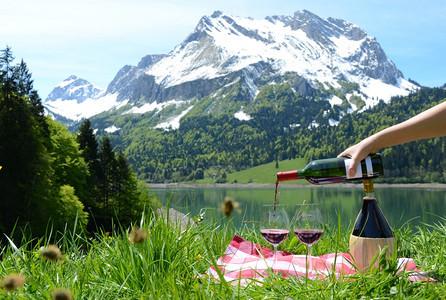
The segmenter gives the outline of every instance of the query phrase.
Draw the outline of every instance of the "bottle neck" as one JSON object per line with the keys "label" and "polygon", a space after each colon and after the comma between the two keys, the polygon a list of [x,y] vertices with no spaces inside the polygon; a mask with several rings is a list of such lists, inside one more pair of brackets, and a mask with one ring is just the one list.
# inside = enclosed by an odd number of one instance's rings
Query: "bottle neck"
{"label": "bottle neck", "polygon": [[303,174],[303,170],[295,170],[291,171],[279,172],[277,174],[277,181],[287,181],[292,180],[305,179],[305,177]]}
{"label": "bottle neck", "polygon": [[374,188],[373,184],[373,180],[371,179],[365,179],[363,180],[364,190],[364,198],[373,199],[375,199]]}

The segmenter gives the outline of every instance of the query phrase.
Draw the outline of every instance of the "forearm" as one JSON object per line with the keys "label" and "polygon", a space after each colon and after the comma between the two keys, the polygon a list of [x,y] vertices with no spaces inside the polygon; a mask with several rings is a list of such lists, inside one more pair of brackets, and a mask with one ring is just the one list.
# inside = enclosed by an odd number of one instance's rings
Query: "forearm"
{"label": "forearm", "polygon": [[353,159],[349,169],[349,173],[352,177],[355,172],[357,164],[369,154],[373,153],[377,153],[380,149],[397,145],[417,140],[442,136],[446,136],[446,101],[433,107],[417,115],[406,121],[383,130],[363,140],[357,144],[345,150],[337,156],[340,157],[349,157]]}
{"label": "forearm", "polygon": [[383,130],[370,137],[370,140],[373,144],[373,150],[377,151],[382,148],[401,144],[413,141],[429,138],[444,136],[446,135],[446,101],[425,111],[406,121]]}

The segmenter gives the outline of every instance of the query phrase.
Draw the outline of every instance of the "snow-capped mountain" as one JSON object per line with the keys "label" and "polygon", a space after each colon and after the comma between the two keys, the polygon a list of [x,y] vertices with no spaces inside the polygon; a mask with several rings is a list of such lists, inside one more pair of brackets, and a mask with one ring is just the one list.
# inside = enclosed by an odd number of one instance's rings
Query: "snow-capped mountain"
{"label": "snow-capped mountain", "polygon": [[77,103],[81,103],[90,98],[94,98],[100,95],[104,91],[98,87],[86,80],[78,77],[74,75],[71,75],[61,83],[57,85],[47,97],[47,101],[55,101],[59,99],[66,100],[76,100]]}
{"label": "snow-capped mountain", "polygon": [[77,121],[83,118],[88,118],[105,110],[106,108],[102,100],[100,106],[92,105],[97,103],[97,99],[105,97],[104,90],[98,87],[92,83],[86,80],[73,75],[71,75],[61,83],[55,87],[45,100],[44,105],[47,111],[51,114],[61,116],[71,120]]}
{"label": "snow-capped mountain", "polygon": [[[174,114],[159,120],[158,127],[168,127],[177,124],[180,117],[188,113],[201,98],[214,96],[226,87],[239,83],[245,91],[245,101],[252,101],[263,86],[284,81],[287,74],[295,74],[292,88],[303,95],[312,95],[315,90],[338,91],[325,98],[332,105],[340,104],[352,96],[362,99],[366,107],[375,105],[380,100],[388,101],[392,96],[406,95],[418,87],[404,79],[402,74],[388,57],[374,38],[352,23],[336,18],[323,19],[308,11],[297,11],[293,16],[273,16],[260,20],[232,16],[219,11],[201,19],[193,32],[167,55],[149,55],[143,58],[137,66],[124,66],[105,90],[86,88],[81,89],[80,84],[74,84],[78,79],[71,77],[55,88],[44,104],[48,111],[75,121],[106,111],[123,107],[118,112],[124,114],[137,114],[153,111],[161,112],[164,108],[175,105]],[[346,91],[342,83],[354,83],[355,89]],[[351,103],[352,111],[358,108]],[[243,114],[242,107],[236,113]]]}

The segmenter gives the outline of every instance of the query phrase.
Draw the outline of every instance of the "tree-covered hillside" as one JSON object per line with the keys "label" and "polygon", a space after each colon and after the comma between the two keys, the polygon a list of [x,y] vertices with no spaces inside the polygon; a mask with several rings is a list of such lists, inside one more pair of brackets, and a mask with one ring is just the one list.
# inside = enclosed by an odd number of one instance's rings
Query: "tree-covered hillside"
{"label": "tree-covered hillside", "polygon": [[144,208],[149,208],[154,203],[147,192],[139,187],[135,176],[122,152],[115,153],[107,136],[102,138],[102,142],[98,143],[88,120],[84,121],[81,131],[76,136],[60,124],[45,116],[41,100],[33,86],[33,81],[25,63],[15,64],[11,49],[8,47],[0,52],[0,220],[0,243],[5,235],[11,236],[12,231],[19,235],[41,236],[47,231],[55,232],[66,228],[84,230],[109,229],[114,221],[118,218],[122,225],[127,225],[138,220]]}
{"label": "tree-covered hillside", "polygon": [[[205,169],[217,170],[217,181],[224,181],[223,174],[278,160],[303,157],[308,161],[319,158],[333,157],[349,146],[386,127],[401,122],[430,107],[446,99],[446,91],[442,88],[424,88],[406,97],[395,97],[387,104],[381,101],[376,107],[359,112],[349,113],[352,103],[360,109],[364,104],[360,97],[347,99],[339,93],[343,104],[331,106],[326,96],[336,94],[336,90],[328,91],[315,91],[312,96],[302,96],[295,92],[287,80],[277,84],[265,86],[252,102],[243,101],[243,90],[236,86],[226,90],[224,96],[217,94],[218,99],[201,99],[187,115],[181,119],[180,129],[167,131],[152,128],[150,115],[134,116],[128,115],[116,116],[111,120],[103,116],[92,118],[92,126],[104,128],[103,123],[112,121],[120,130],[110,135],[113,144],[125,153],[140,179],[151,182],[177,182],[203,178]],[[390,182],[445,182],[446,178],[443,172],[445,165],[445,138],[439,138],[411,143],[383,150],[386,175],[384,180]],[[243,111],[252,118],[248,120],[240,120],[234,117],[236,102],[243,104]],[[355,91],[356,87],[340,81],[343,91]]]}

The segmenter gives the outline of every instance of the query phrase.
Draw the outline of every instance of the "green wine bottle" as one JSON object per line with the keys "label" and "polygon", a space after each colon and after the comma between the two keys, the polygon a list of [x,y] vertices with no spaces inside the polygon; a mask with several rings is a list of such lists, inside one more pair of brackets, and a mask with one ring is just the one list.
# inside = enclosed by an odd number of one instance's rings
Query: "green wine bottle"
{"label": "green wine bottle", "polygon": [[348,174],[348,169],[352,160],[344,157],[315,160],[311,162],[303,169],[277,173],[277,182],[292,180],[305,179],[314,184],[321,184],[336,183],[362,179],[382,177],[383,175],[382,155],[378,153],[379,154],[372,154],[366,157],[358,166],[354,177],[350,177]]}

